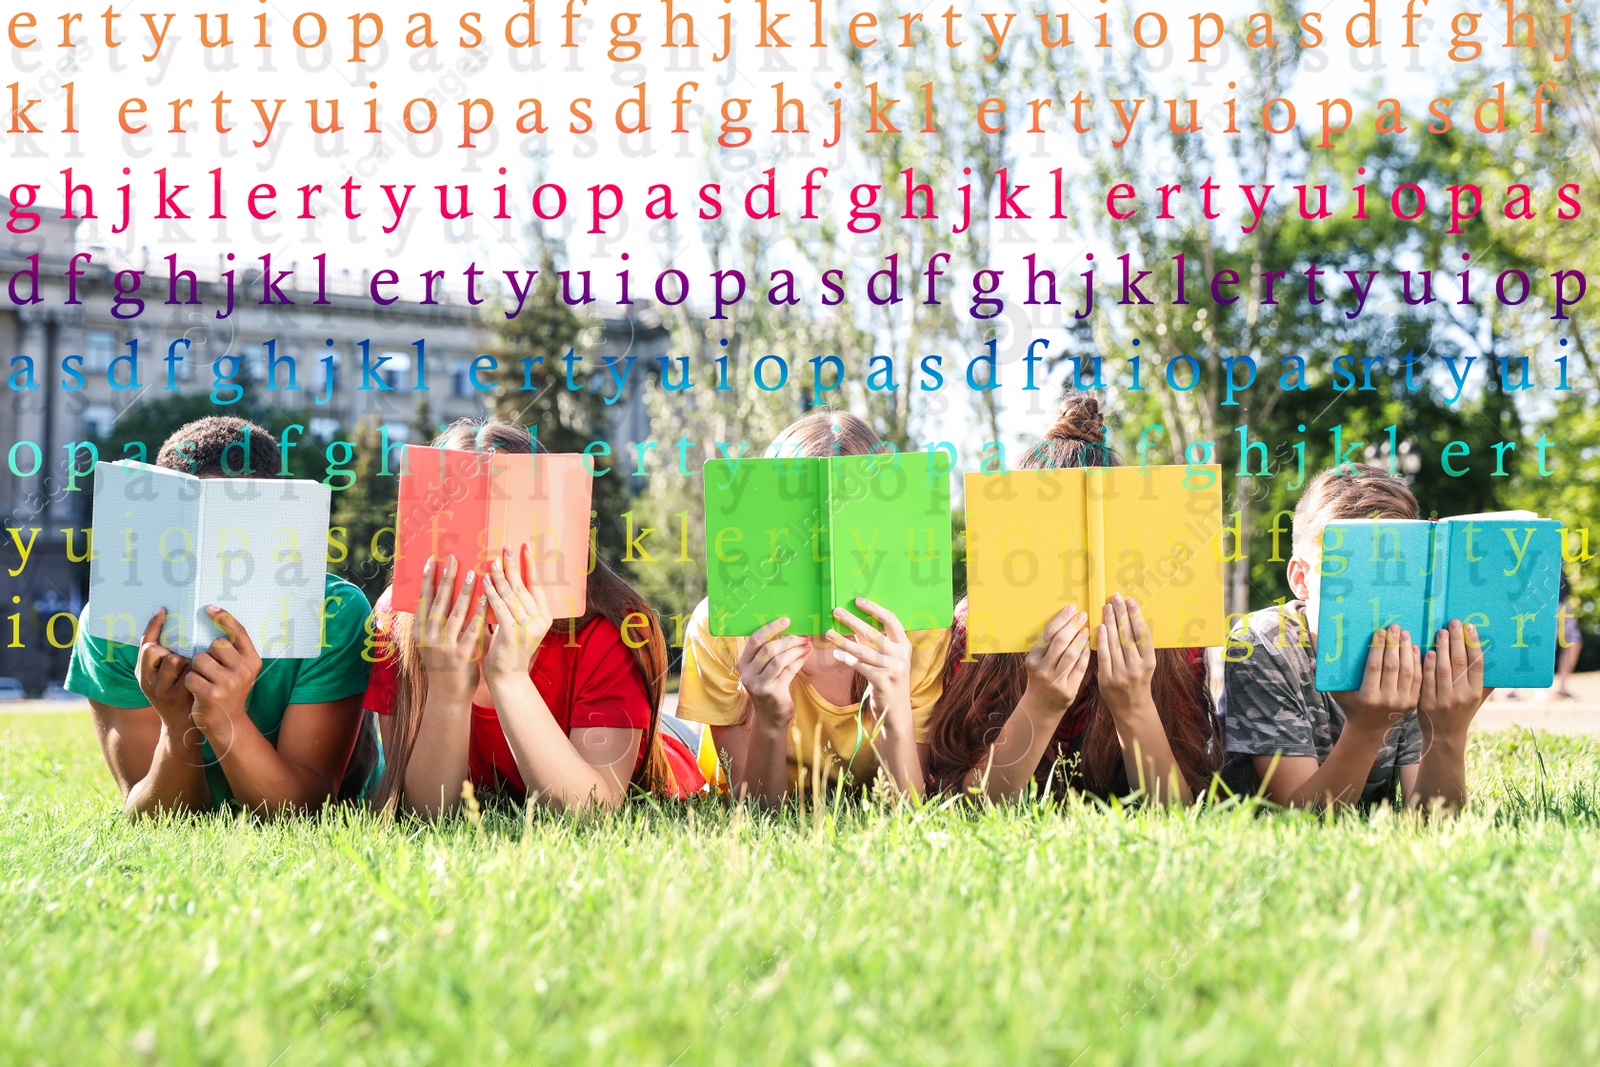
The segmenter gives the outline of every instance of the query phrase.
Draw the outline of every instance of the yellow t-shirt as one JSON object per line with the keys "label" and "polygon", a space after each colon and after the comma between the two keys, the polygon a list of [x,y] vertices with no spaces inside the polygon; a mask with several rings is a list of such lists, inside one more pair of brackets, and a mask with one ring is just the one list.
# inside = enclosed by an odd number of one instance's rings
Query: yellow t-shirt
{"label": "yellow t-shirt", "polygon": [[[790,691],[795,706],[786,760],[791,788],[810,781],[818,751],[829,782],[846,766],[855,784],[871,784],[881,766],[873,742],[871,720],[859,721],[856,705],[838,706],[824,699],[810,684],[797,676]],[[734,725],[741,719],[745,702],[736,667],[747,638],[712,636],[708,624],[708,602],[702,599],[685,628],[683,663],[677,715],[681,718],[716,726]],[[942,693],[942,679],[950,638],[949,629],[910,632],[913,644],[911,699],[915,741],[927,741],[933,709]]]}

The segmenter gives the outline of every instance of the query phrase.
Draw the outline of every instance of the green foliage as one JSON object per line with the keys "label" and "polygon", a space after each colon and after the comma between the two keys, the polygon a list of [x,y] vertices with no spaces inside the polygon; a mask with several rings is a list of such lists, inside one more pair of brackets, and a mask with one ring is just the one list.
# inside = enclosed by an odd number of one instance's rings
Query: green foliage
{"label": "green foliage", "polygon": [[0,906],[7,918],[0,964],[0,1060],[9,1063],[219,1063],[948,1064],[1343,1064],[1594,1063],[1600,1054],[1592,1007],[1600,993],[1600,882],[1592,860],[1600,841],[1600,742],[1514,734],[1478,735],[1470,751],[1471,782],[1484,799],[1461,820],[1264,813],[1246,805],[1191,812],[1036,806],[988,810],[855,808],[765,816],[711,804],[638,806],[586,823],[497,809],[430,828],[348,812],[268,823],[222,816],[131,824],[123,818],[84,715],[0,715]]}

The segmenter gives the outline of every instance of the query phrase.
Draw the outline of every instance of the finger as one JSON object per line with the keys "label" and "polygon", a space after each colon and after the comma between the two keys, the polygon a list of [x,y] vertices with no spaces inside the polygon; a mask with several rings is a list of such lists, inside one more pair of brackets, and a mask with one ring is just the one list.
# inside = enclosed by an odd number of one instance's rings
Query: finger
{"label": "finger", "polygon": [[1042,664],[1053,674],[1058,674],[1065,667],[1070,650],[1076,638],[1083,633],[1082,627],[1078,625],[1075,614],[1067,624],[1056,629],[1042,655]]}
{"label": "finger", "polygon": [[190,665],[181,657],[169,654],[165,656],[159,665],[158,681],[162,687],[171,688],[185,672]]}
{"label": "finger", "polygon": [[1037,643],[1041,647],[1048,646],[1058,633],[1064,629],[1069,629],[1076,620],[1078,614],[1076,605],[1068,605],[1060,610],[1046,625]]}
{"label": "finger", "polygon": [[1103,610],[1103,620],[1096,638],[1101,657],[1107,669],[1114,675],[1123,671],[1124,661],[1117,626],[1115,610],[1112,602],[1108,600]]}
{"label": "finger", "polygon": [[443,633],[443,622],[452,606],[458,562],[454,554],[449,554],[442,569],[435,567],[436,580],[431,603],[430,618],[438,624],[433,630],[436,637]]}
{"label": "finger", "polygon": [[1464,680],[1467,674],[1469,655],[1463,624],[1457,620],[1452,620],[1449,625],[1448,646],[1449,664],[1452,671],[1452,680]]}
{"label": "finger", "polygon": [[436,567],[436,561],[434,556],[430,554],[425,562],[422,572],[419,597],[416,612],[416,618],[421,622],[425,622],[430,617],[433,594],[434,574]]}
{"label": "finger", "polygon": [[486,622],[486,617],[488,606],[488,599],[487,595],[480,593],[477,599],[476,604],[458,640],[459,646],[470,648],[476,646],[482,635]]}
{"label": "finger", "polygon": [[231,669],[239,666],[242,661],[242,656],[238,649],[225,637],[219,637],[210,644],[207,650],[209,654],[226,668]]}
{"label": "finger", "polygon": [[[515,569],[516,588],[524,598],[531,613],[541,618],[549,615],[542,582],[537,578],[533,548],[531,544],[524,543],[519,550],[519,564]],[[524,574],[528,575],[525,581]]]}
{"label": "finger", "polygon": [[[516,622],[519,626],[527,612],[524,588],[519,577],[515,572],[521,568],[512,558],[509,546],[492,562],[486,580],[486,585],[491,584],[512,613],[501,620],[505,622]],[[502,613],[496,609],[497,618]]]}
{"label": "finger", "polygon": [[781,634],[791,624],[788,616],[777,618],[757,629],[747,640],[742,658],[748,657],[747,662],[753,662],[754,658],[765,644]]}
{"label": "finger", "polygon": [[1445,659],[1436,648],[1435,650],[1429,650],[1423,660],[1421,684],[1419,695],[1419,706],[1429,708],[1436,707],[1441,688],[1439,679],[1440,665]]}
{"label": "finger", "polygon": [[1081,630],[1069,649],[1069,662],[1066,674],[1067,683],[1075,693],[1079,692],[1090,662],[1089,643],[1086,630]]}
{"label": "finger", "polygon": [[856,602],[857,606],[879,621],[883,627],[883,631],[896,641],[903,641],[907,639],[907,633],[895,614],[891,610],[865,598],[857,597]]}
{"label": "finger", "polygon": [[809,637],[801,635],[783,635],[765,643],[753,656],[751,662],[757,666],[764,666],[779,655],[803,647],[810,647],[811,641]]}
{"label": "finger", "polygon": [[881,647],[889,640],[888,636],[844,608],[835,608],[834,613],[835,617],[849,627],[854,634],[864,643],[876,648]]}
{"label": "finger", "polygon": [[163,606],[157,609],[148,622],[141,639],[141,645],[159,644],[161,631],[167,612]]}
{"label": "finger", "polygon": [[792,647],[766,661],[756,680],[768,686],[775,686],[784,682],[787,676],[792,676],[809,656],[811,646],[809,640],[802,646]]}
{"label": "finger", "polygon": [[216,692],[215,685],[202,674],[195,670],[191,670],[183,675],[182,683],[185,688],[192,696],[204,700],[210,699]]}
{"label": "finger", "polygon": [[836,657],[842,660],[847,656],[852,660],[861,662],[873,667],[883,667],[888,665],[887,654],[866,644],[846,638],[836,631],[829,630],[826,636],[834,644]]}
{"label": "finger", "polygon": [[1149,659],[1154,652],[1152,635],[1142,616],[1142,612],[1136,600],[1128,598],[1126,602],[1127,606],[1127,617],[1134,642],[1140,653],[1142,659]]}
{"label": "finger", "polygon": [[246,628],[229,612],[215,605],[211,605],[207,610],[215,624],[225,632],[233,645],[245,659],[260,659]]}
{"label": "finger", "polygon": [[1484,691],[1484,659],[1478,633],[1475,626],[1469,625],[1465,627],[1464,642],[1468,650],[1469,657],[1467,669],[1468,686],[1477,691]]}
{"label": "finger", "polygon": [[1399,626],[1390,626],[1386,631],[1380,679],[1380,691],[1391,694],[1395,693],[1397,689],[1400,669],[1400,641]]}
{"label": "finger", "polygon": [[1389,635],[1388,629],[1378,629],[1373,635],[1361,681],[1358,690],[1374,695],[1381,691],[1383,679],[1384,661]]}
{"label": "finger", "polygon": [[226,671],[218,661],[207,652],[201,652],[195,656],[191,662],[191,673],[196,674],[208,681],[215,683],[222,681],[226,675]]}
{"label": "finger", "polygon": [[1402,631],[1401,639],[1397,657],[1397,668],[1394,678],[1394,697],[1398,701],[1408,697],[1415,699],[1420,672],[1420,665],[1417,650],[1408,631]]}
{"label": "finger", "polygon": [[1406,682],[1404,692],[1405,697],[1404,704],[1407,709],[1414,709],[1419,702],[1422,677],[1421,648],[1411,641],[1409,633],[1406,638]]}
{"label": "finger", "polygon": [[1130,649],[1134,647],[1134,642],[1128,617],[1127,600],[1118,593],[1114,593],[1111,598],[1111,603],[1116,629],[1118,643],[1125,649]]}

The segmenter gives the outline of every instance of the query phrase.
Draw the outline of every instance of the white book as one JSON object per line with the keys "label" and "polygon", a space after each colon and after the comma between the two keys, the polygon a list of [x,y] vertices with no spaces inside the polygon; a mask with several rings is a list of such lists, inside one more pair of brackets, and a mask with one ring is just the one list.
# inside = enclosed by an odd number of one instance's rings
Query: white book
{"label": "white book", "polygon": [[112,641],[137,644],[149,619],[163,606],[168,612],[161,643],[185,656],[201,651],[222,634],[205,611],[210,604],[228,610],[244,627],[262,658],[313,658],[320,655],[331,491],[315,481],[283,478],[197,478],[191,474],[131,461],[98,463],[95,473],[90,591],[83,624],[87,634]]}

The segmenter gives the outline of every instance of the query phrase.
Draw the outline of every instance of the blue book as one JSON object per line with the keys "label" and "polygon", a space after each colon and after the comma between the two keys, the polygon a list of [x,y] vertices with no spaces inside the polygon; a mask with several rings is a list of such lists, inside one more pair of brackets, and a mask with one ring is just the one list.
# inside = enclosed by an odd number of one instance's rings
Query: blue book
{"label": "blue book", "polygon": [[1453,619],[1476,626],[1483,648],[1486,687],[1544,688],[1552,685],[1557,649],[1562,524],[1524,511],[1455,516],[1439,521],[1373,519],[1329,522],[1323,534],[1315,687],[1332,693],[1359,688],[1371,642],[1379,630],[1398,623],[1425,652],[1433,646],[1436,633]]}

